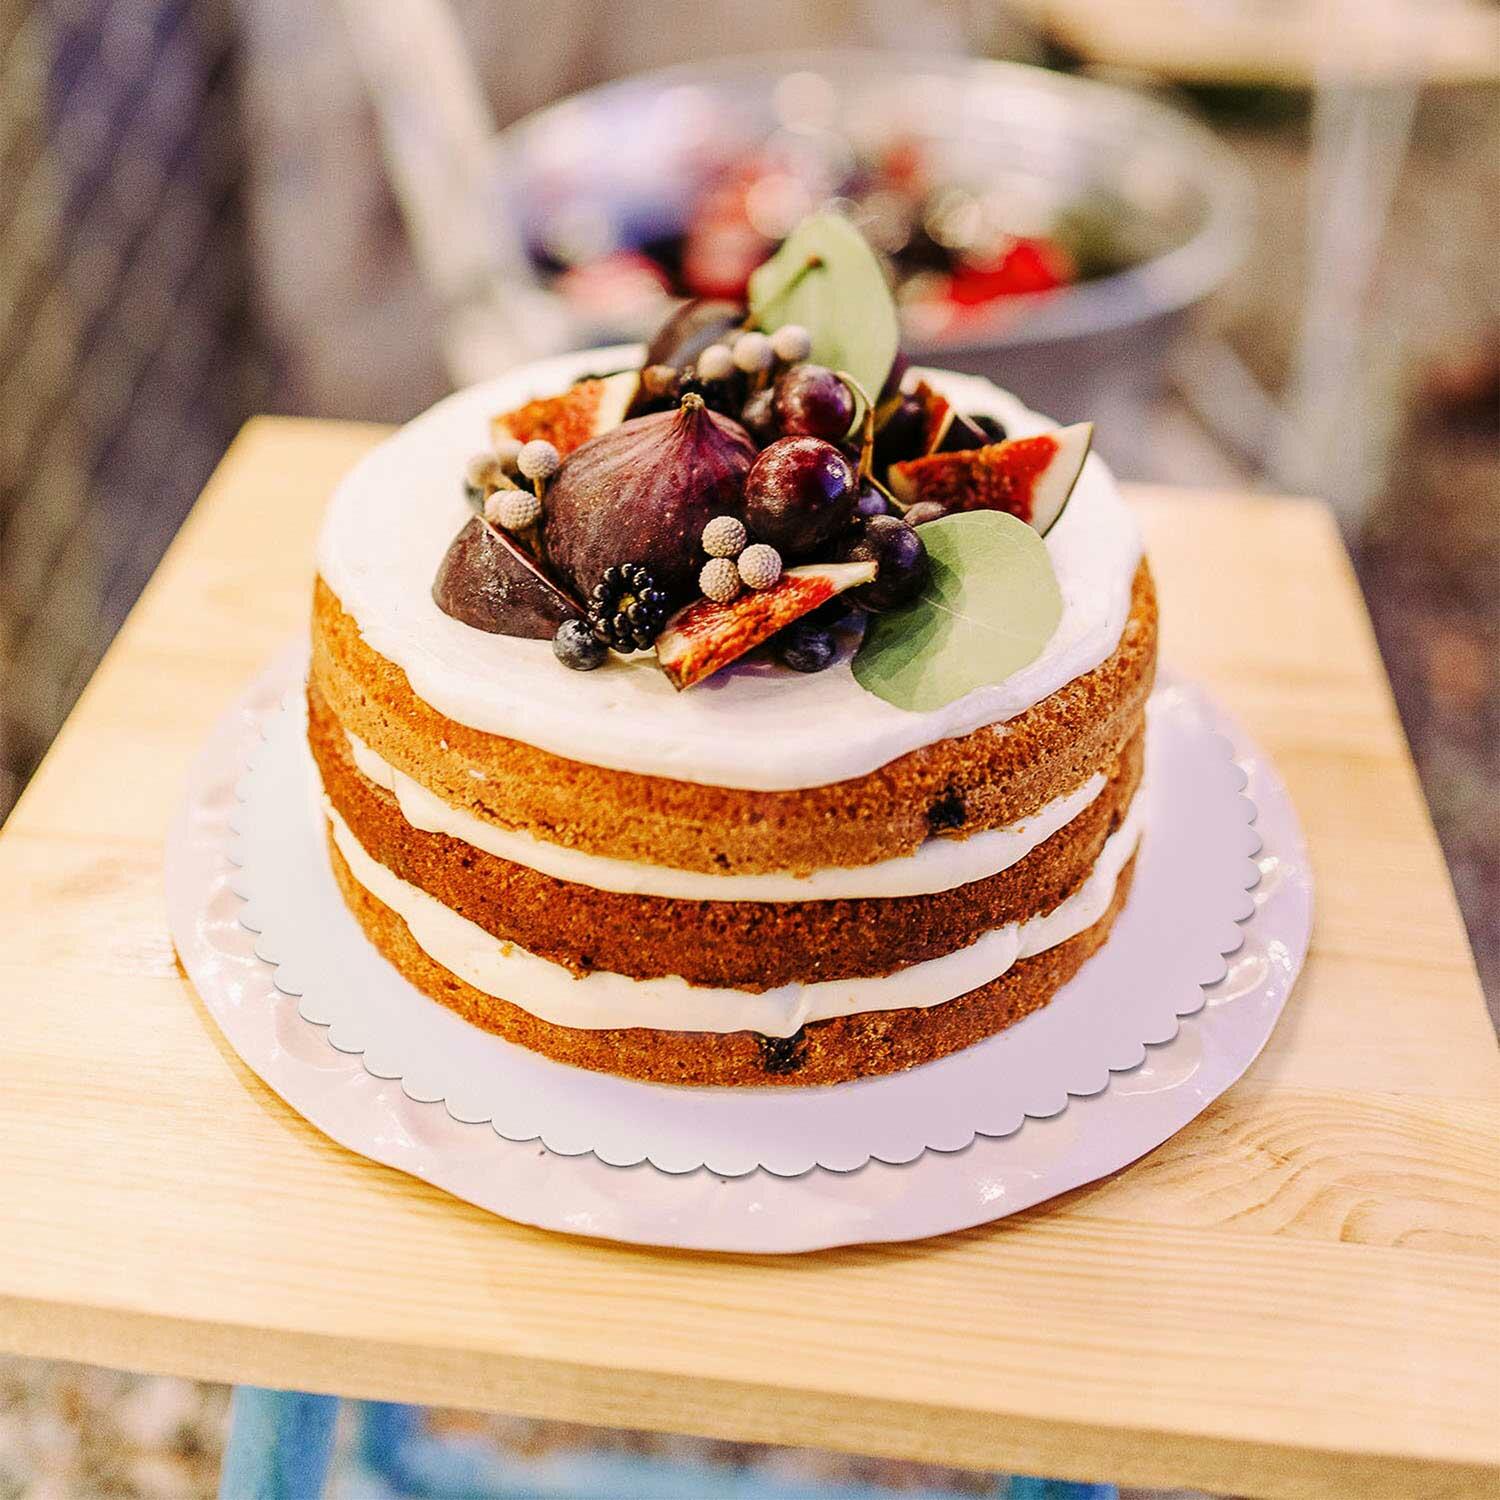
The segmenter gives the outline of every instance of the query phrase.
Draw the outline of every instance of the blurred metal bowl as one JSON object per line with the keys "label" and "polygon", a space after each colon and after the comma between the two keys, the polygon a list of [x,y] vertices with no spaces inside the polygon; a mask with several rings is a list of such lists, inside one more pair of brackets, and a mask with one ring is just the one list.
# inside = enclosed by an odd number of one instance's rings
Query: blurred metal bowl
{"label": "blurred metal bowl", "polygon": [[[899,136],[921,144],[937,180],[1012,194],[1041,220],[1084,200],[1107,215],[1131,262],[1129,268],[1053,291],[1003,299],[939,338],[908,326],[906,348],[921,360],[989,375],[1060,419],[1093,417],[1123,445],[1145,399],[1161,382],[1167,347],[1187,311],[1226,279],[1241,257],[1250,223],[1248,181],[1236,158],[1207,129],[1160,101],[1111,85],[1018,64],[868,51],[835,51],[729,59],[635,76],[577,95],[515,123],[496,139],[496,210],[529,241],[564,228],[628,245],[682,225],[701,186],[733,154],[777,134],[816,150],[860,149]],[[573,341],[581,346],[642,330],[573,317]]]}

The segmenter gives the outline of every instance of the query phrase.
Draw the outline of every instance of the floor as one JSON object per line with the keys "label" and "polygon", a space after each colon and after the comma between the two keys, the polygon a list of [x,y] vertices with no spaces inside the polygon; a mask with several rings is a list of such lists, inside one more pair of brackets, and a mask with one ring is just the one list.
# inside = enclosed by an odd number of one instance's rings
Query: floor
{"label": "floor", "polygon": [[[1390,483],[1349,537],[1352,552],[1496,1017],[1500,1024],[1500,457],[1494,360],[1500,341],[1500,294],[1489,215],[1500,192],[1500,108],[1492,95],[1455,96],[1424,108],[1376,293],[1375,324],[1404,351],[1389,394],[1409,413],[1398,434]],[[228,1399],[224,1388],[61,1364],[0,1360],[0,1500],[200,1500],[214,1491]],[[1261,379],[1275,387],[1285,373],[1298,276],[1296,230],[1302,216],[1302,131],[1295,119],[1269,127],[1239,126],[1231,132],[1253,166],[1261,192],[1263,232],[1239,294],[1220,309],[1236,350]],[[437,1413],[440,1428],[482,1433],[518,1453],[577,1443],[604,1444],[816,1478],[983,1493],[987,1482],[973,1475],[822,1454],[577,1429],[549,1423]],[[1164,471],[1200,482],[1232,481],[1246,472],[1246,459],[1219,450],[1180,400],[1171,399],[1153,417]]]}

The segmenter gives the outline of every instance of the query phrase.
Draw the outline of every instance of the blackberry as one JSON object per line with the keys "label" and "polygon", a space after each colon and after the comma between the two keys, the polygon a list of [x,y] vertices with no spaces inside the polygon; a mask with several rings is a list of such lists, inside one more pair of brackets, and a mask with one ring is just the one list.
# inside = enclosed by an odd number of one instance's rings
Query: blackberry
{"label": "blackberry", "polygon": [[596,639],[622,653],[649,649],[664,625],[668,612],[668,597],[656,584],[649,570],[640,564],[626,563],[608,568],[593,590],[588,603],[588,621]]}

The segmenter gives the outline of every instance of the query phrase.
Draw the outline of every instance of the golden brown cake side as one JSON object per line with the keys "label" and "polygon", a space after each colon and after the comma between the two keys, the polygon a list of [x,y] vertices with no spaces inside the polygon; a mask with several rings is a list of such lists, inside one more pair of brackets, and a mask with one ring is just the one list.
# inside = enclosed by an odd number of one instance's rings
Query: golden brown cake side
{"label": "golden brown cake side", "polygon": [[1143,561],[1135,574],[1131,608],[1119,645],[1109,658],[1013,720],[915,750],[864,776],[792,792],[759,792],[699,785],[591,766],[463,725],[440,714],[414,693],[403,671],[371,648],[325,583],[315,586],[312,681],[339,721],[387,762],[448,802],[496,824],[589,853],[715,874],[745,874],[862,865],[913,854],[934,832],[966,834],[1012,825],[1116,763],[1125,744],[1137,733],[1154,677],[1157,633],[1156,601],[1149,570]]}
{"label": "golden brown cake side", "polygon": [[363,776],[353,762],[346,739],[315,684],[309,688],[309,738],[329,801],[363,849],[381,865],[495,937],[578,973],[602,970],[642,979],[676,974],[696,984],[759,991],[785,984],[881,975],[964,948],[986,931],[1051,911],[1087,878],[1106,840],[1121,822],[1140,781],[1144,733],[1137,731],[1110,768],[1105,789],[1081,813],[1011,866],[987,878],[938,892],[906,897],[792,901],[686,900],[600,890],[558,879],[486,852],[449,835],[421,830],[407,822],[395,797]]}
{"label": "golden brown cake side", "polygon": [[938,1006],[861,1013],[809,1023],[792,1037],[775,1038],[748,1031],[728,1033],[676,1032],[642,1028],[583,1030],[542,1021],[517,1005],[479,991],[435,961],[416,944],[405,922],[354,879],[339,850],[329,839],[330,857],[343,897],[369,939],[409,982],[474,1025],[563,1063],[651,1082],[690,1085],[823,1085],[901,1071],[966,1048],[1002,1030],[1045,1005],[1103,943],[1127,897],[1134,870],[1134,857],[1124,868],[1105,916],[1067,941],[1019,962],[997,979]]}

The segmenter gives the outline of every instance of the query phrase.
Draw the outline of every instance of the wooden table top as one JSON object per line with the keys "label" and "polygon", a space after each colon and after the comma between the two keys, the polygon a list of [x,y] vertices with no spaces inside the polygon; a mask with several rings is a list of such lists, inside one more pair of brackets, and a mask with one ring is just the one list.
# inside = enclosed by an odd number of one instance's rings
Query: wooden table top
{"label": "wooden table top", "polygon": [[1325,80],[1452,85],[1490,84],[1500,78],[1500,19],[1491,0],[1442,0],[1435,4],[1405,0],[1278,0],[1274,6],[1241,0],[1184,5],[1181,0],[1009,0],[1040,33],[1090,63],[1200,84],[1264,84],[1303,89]]}
{"label": "wooden table top", "polygon": [[1059,1476],[1186,1484],[1247,1495],[1457,1496],[1500,1490],[1500,1064],[1455,905],[1351,574],[1326,511],[1313,503],[1137,488],[1162,596],[1166,659],[1216,690],[1277,760],[1305,821],[1318,885],[1311,961],[1267,1050],[1244,1081],[1181,1134],[1123,1173],[997,1225],[928,1242],[769,1260],[625,1248],[516,1227],[332,1144],[283,1104],[228,1049],[177,964],[165,925],[161,849],[188,762],[215,718],[307,615],[313,532],[330,486],[380,428],[262,419],[242,433],[0,838],[0,1349],[211,1378],[906,1457]]}

